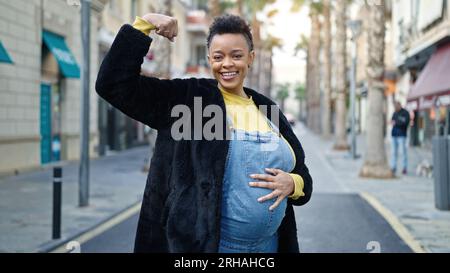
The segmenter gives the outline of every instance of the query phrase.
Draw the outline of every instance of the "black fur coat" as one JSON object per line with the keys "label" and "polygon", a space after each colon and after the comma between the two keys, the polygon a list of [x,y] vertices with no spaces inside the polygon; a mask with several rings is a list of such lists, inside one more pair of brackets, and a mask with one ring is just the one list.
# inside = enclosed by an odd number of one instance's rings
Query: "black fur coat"
{"label": "black fur coat", "polygon": [[[139,76],[143,58],[148,52],[152,39],[127,24],[122,26],[101,66],[96,83],[96,91],[104,99],[130,117],[158,130],[158,134],[144,193],[136,237],[135,252],[217,252],[220,235],[221,199],[221,189],[229,140],[174,140],[171,136],[171,125],[176,119],[171,116],[171,110],[175,104],[185,104],[193,111],[194,97],[201,97],[203,110],[208,105],[218,105],[225,114],[225,104],[216,81],[211,79],[187,79],[161,80],[156,78]],[[296,200],[289,199],[285,217],[279,229],[279,252],[299,252],[293,205],[302,205],[309,201],[312,191],[312,180],[308,170],[304,163],[304,152],[285,117],[280,111],[280,132],[293,148],[296,156],[296,166],[292,172],[300,175],[304,181],[304,196]],[[245,88],[245,92],[252,97],[256,105],[276,105],[271,100],[253,90]],[[228,129],[223,116],[224,131]],[[204,125],[210,118],[203,118]],[[270,120],[270,111],[266,114]]]}

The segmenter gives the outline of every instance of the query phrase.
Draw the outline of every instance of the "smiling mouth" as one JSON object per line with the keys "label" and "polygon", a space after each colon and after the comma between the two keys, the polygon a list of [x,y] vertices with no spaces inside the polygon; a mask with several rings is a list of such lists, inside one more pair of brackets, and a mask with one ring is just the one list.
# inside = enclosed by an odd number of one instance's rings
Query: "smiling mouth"
{"label": "smiling mouth", "polygon": [[235,71],[233,72],[222,72],[220,73],[222,77],[222,79],[226,80],[230,80],[233,79],[239,75],[239,72]]}

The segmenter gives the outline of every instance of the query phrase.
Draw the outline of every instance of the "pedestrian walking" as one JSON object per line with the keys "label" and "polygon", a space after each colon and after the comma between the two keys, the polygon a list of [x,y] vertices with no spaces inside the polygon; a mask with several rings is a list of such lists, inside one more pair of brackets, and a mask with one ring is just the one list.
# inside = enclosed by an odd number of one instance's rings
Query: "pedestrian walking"
{"label": "pedestrian walking", "polygon": [[391,119],[392,129],[391,133],[392,137],[391,158],[391,171],[395,174],[397,169],[398,151],[400,148],[402,155],[402,173],[407,174],[408,159],[407,156],[407,142],[406,144],[407,136],[407,132],[410,120],[410,115],[408,111],[401,106],[400,102],[396,101],[394,102],[395,110]]}
{"label": "pedestrian walking", "polygon": [[[133,24],[122,26],[101,66],[96,83],[96,90],[100,96],[129,116],[157,130],[158,134],[145,189],[135,243],[135,252],[299,252],[293,205],[303,205],[309,201],[312,191],[312,180],[305,162],[305,154],[288,121],[278,108],[273,112],[259,109],[276,107],[275,102],[257,92],[242,85],[255,57],[252,36],[249,25],[240,17],[232,15],[217,16],[210,27],[207,41],[208,59],[214,79],[197,78],[168,80],[140,75],[141,65],[152,41],[148,35],[151,30],[173,42],[178,33],[177,19],[159,14],[147,14],[137,18]],[[210,139],[203,133],[199,139],[196,134],[205,132],[207,124],[216,120],[215,132],[222,131],[224,136]],[[183,123],[183,138],[178,138],[179,123]],[[198,123],[192,116],[198,117],[199,100],[202,113]],[[220,110],[213,115],[204,113],[213,109]],[[190,113],[181,119],[179,114],[185,110]]]}

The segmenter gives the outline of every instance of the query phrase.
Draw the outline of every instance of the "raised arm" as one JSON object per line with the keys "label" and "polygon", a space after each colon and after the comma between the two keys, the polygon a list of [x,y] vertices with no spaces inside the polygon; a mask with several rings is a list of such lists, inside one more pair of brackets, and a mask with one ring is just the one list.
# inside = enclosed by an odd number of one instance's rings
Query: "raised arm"
{"label": "raised arm", "polygon": [[[170,111],[173,105],[185,94],[186,86],[185,81],[180,79],[172,80],[162,80],[157,78],[141,76],[140,74],[144,56],[147,54],[152,40],[148,35],[130,25],[126,24],[119,31],[108,53],[102,63],[98,74],[95,88],[98,94],[112,105],[120,110],[125,114],[153,128],[158,129],[168,125],[170,120]],[[177,22],[175,18],[157,14],[147,14],[142,17],[157,30],[155,32],[169,39],[172,41],[177,34]]]}

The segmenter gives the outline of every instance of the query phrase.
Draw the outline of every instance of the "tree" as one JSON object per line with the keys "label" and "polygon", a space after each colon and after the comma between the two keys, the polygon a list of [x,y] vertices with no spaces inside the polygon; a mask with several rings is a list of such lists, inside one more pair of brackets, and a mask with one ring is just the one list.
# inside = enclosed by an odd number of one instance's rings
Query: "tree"
{"label": "tree", "polygon": [[392,178],[393,175],[387,163],[386,154],[384,143],[384,114],[383,107],[385,99],[384,94],[384,82],[383,84],[384,68],[385,36],[385,0],[379,0],[380,4],[369,6],[369,14],[370,20],[368,26],[368,65],[366,70],[368,78],[368,102],[369,106],[368,110],[367,129],[367,142],[364,162],[359,176],[365,177],[386,178]]}
{"label": "tree", "polygon": [[298,100],[299,104],[299,120],[303,121],[304,119],[304,110],[303,105],[306,98],[306,90],[304,85],[300,83],[295,83],[294,87],[295,97]]}
{"label": "tree", "polygon": [[266,85],[262,87],[262,92],[265,96],[270,97],[271,97],[271,93],[273,82],[272,84],[273,57],[273,50],[276,48],[280,48],[282,45],[282,41],[278,38],[269,34],[267,38],[263,40],[263,44],[262,48],[264,53],[266,53],[266,57],[264,61],[268,63],[269,64],[265,66],[267,70],[264,70],[260,73],[264,76],[262,78],[266,80]]}
{"label": "tree", "polygon": [[322,5],[321,1],[307,0],[293,0],[292,12],[296,12],[301,8],[306,5],[309,7],[309,14],[311,22],[311,29],[308,43],[307,58],[307,76],[306,83],[307,113],[307,126],[317,133],[319,133],[321,129],[320,122],[320,62],[319,55],[320,57],[320,49],[321,41],[320,37],[321,29],[320,15],[322,12]]}
{"label": "tree", "polygon": [[321,126],[322,124],[321,130],[322,134],[325,138],[329,138],[331,135],[331,0],[323,0],[322,10],[323,18],[323,48],[324,52],[323,65],[324,70],[323,77],[323,94],[321,104]]}
{"label": "tree", "polygon": [[335,140],[334,149],[339,150],[348,150],[349,148],[347,137],[347,130],[346,126],[347,114],[346,102],[347,92],[347,86],[346,82],[347,74],[347,66],[346,61],[347,57],[346,52],[347,31],[346,24],[347,0],[336,0],[336,39],[335,43],[336,47],[336,72],[335,76],[336,82],[336,93],[337,95],[335,103],[336,109],[335,136]]}
{"label": "tree", "polygon": [[[152,38],[156,41],[152,43],[153,51],[158,53],[154,55],[154,60],[156,69],[152,76],[169,79],[171,76],[171,62],[172,64],[171,55],[171,42],[166,38],[159,35],[154,35]],[[161,8],[158,12],[165,15],[172,16],[172,0],[165,0]]]}
{"label": "tree", "polygon": [[[248,82],[251,88],[262,91],[266,95],[270,93],[270,90],[262,90],[261,82],[261,78],[268,75],[263,75],[262,70],[263,62],[265,62],[263,47],[264,43],[261,36],[260,30],[263,24],[262,22],[257,19],[257,13],[263,11],[266,6],[275,2],[277,0],[248,0],[238,4],[244,6],[240,9],[247,11],[247,14],[242,14],[240,15],[246,17],[249,19],[252,31],[255,52],[256,52],[254,61],[248,76]],[[266,18],[271,18],[268,14]],[[270,60],[272,57],[270,53]]]}
{"label": "tree", "polygon": [[241,0],[236,0],[236,4],[238,8],[238,15],[242,15],[243,13],[243,1]]}
{"label": "tree", "polygon": [[310,90],[307,91],[310,92],[310,102],[308,102],[309,108],[310,113],[308,115],[310,127],[315,133],[320,133],[320,49],[321,41],[320,37],[321,27],[321,23],[319,17],[320,11],[319,6],[312,5],[310,10],[311,26],[311,34],[308,51],[310,55],[310,71],[309,75],[311,78],[309,79],[310,83]]}
{"label": "tree", "polygon": [[210,15],[214,18],[215,17],[220,16],[222,12],[221,9],[220,0],[209,0],[208,3],[208,7]]}
{"label": "tree", "polygon": [[308,74],[312,73],[310,71],[311,63],[310,65],[309,43],[308,38],[302,34],[300,40],[297,44],[295,48],[294,56],[297,56],[299,51],[303,51],[306,56],[306,86],[302,86],[302,93],[299,98],[297,88],[295,88],[296,92],[296,97],[299,101],[299,115],[300,115],[299,119],[304,122],[306,122],[308,113],[303,105],[312,99],[310,97],[312,93],[307,91],[311,89],[310,80],[311,76]]}
{"label": "tree", "polygon": [[285,101],[289,96],[290,83],[284,83],[282,84],[277,84],[276,89],[277,89],[276,98],[279,101],[280,105],[280,109],[283,113],[284,112],[285,106]]}

